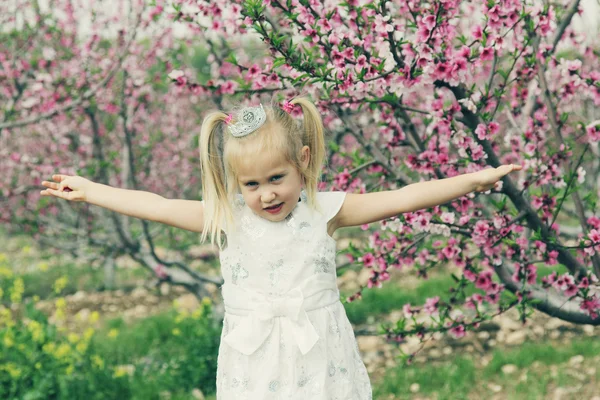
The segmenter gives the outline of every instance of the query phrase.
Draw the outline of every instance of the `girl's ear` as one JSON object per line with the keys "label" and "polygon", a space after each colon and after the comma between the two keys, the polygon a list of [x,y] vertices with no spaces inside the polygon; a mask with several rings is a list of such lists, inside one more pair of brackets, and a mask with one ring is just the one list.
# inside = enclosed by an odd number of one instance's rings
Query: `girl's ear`
{"label": "girl's ear", "polygon": [[306,169],[308,166],[310,159],[310,148],[307,146],[303,146],[301,150],[301,155],[300,159],[303,169]]}

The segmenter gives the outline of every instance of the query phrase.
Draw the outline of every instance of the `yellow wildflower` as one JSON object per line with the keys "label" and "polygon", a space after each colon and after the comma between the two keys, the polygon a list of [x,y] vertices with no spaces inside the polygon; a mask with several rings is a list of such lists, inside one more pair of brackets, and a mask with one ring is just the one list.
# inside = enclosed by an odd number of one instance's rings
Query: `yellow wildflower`
{"label": "yellow wildflower", "polygon": [[20,377],[21,375],[21,371],[17,366],[16,364],[12,363],[8,363],[3,366],[1,366],[1,369],[3,369],[7,372],[8,372],[12,379],[16,379]]}
{"label": "yellow wildflower", "polygon": [[111,329],[110,330],[108,333],[108,337],[112,338],[116,338],[118,336],[119,330],[115,328]]}
{"label": "yellow wildflower", "polygon": [[132,375],[134,371],[135,367],[131,365],[121,365],[114,368],[114,372],[113,377],[118,378],[127,375]]}
{"label": "yellow wildflower", "polygon": [[181,332],[179,328],[174,328],[172,331],[173,335],[178,336],[182,333]]}
{"label": "yellow wildflower", "polygon": [[202,300],[202,304],[207,305],[205,306],[211,305],[211,299],[207,297],[204,297]]}
{"label": "yellow wildflower", "polygon": [[5,267],[0,267],[0,276],[4,277],[5,278],[12,278],[13,274],[13,273],[9,268]]}
{"label": "yellow wildflower", "polygon": [[39,270],[43,272],[46,272],[48,270],[49,266],[50,265],[46,262],[40,262],[38,265]]}
{"label": "yellow wildflower", "polygon": [[12,314],[11,310],[8,309],[1,305],[0,306],[0,325],[4,325],[7,327],[11,327],[15,325],[15,323],[12,318]]}
{"label": "yellow wildflower", "polygon": [[60,308],[56,310],[54,316],[57,321],[61,321],[65,319],[65,314],[64,309]]}
{"label": "yellow wildflower", "polygon": [[10,295],[12,303],[19,304],[22,298],[22,294],[24,293],[24,285],[23,280],[20,276],[14,280]]}
{"label": "yellow wildflower", "polygon": [[203,314],[203,309],[199,308],[193,312],[192,317],[195,319],[199,319]]}
{"label": "yellow wildflower", "polygon": [[88,344],[85,342],[81,342],[76,345],[76,350],[81,354],[85,353],[88,347]]}
{"label": "yellow wildflower", "polygon": [[54,354],[55,358],[60,359],[62,359],[66,357],[71,352],[71,348],[68,344],[64,343],[61,343],[56,350]]}
{"label": "yellow wildflower", "polygon": [[188,317],[189,314],[187,310],[183,310],[178,313],[178,314],[175,318],[175,323],[179,323]]}
{"label": "yellow wildflower", "polygon": [[102,358],[97,355],[92,355],[91,358],[93,365],[97,366],[99,369],[103,369],[104,367],[104,362]]}
{"label": "yellow wildflower", "polygon": [[80,340],[80,336],[78,334],[74,333],[69,333],[67,337],[68,341],[72,343],[75,343],[79,341]]}
{"label": "yellow wildflower", "polygon": [[42,350],[46,353],[51,355],[52,353],[53,355],[56,347],[56,345],[54,342],[50,342],[43,345]]}
{"label": "yellow wildflower", "polygon": [[92,328],[90,327],[86,329],[83,336],[84,336],[84,339],[87,343],[91,339],[95,332],[96,331]]}
{"label": "yellow wildflower", "polygon": [[9,348],[13,346],[14,344],[14,335],[13,337],[12,331],[7,331],[7,332],[4,337],[3,342],[5,347]]}
{"label": "yellow wildflower", "polygon": [[57,279],[54,284],[54,289],[57,294],[61,292],[66,286],[68,282],[68,277],[64,276]]}
{"label": "yellow wildflower", "polygon": [[90,323],[94,323],[98,321],[99,317],[99,313],[97,311],[93,311],[90,315],[89,319]]}
{"label": "yellow wildflower", "polygon": [[38,322],[34,320],[32,320],[28,322],[27,327],[32,336],[33,341],[36,342],[40,343],[44,341],[44,331],[42,325]]}

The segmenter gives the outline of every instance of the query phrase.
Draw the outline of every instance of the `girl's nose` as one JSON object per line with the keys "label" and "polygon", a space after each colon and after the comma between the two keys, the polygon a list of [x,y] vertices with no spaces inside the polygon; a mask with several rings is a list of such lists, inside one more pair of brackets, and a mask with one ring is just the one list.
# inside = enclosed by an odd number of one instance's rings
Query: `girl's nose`
{"label": "girl's nose", "polygon": [[263,192],[262,197],[261,195],[262,202],[267,204],[272,202],[275,198],[275,194],[274,193],[269,191],[270,192]]}

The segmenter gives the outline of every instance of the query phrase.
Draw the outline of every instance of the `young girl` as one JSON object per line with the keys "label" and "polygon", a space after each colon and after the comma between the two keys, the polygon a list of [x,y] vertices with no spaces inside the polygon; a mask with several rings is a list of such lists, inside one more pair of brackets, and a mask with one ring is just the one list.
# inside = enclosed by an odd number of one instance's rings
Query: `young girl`
{"label": "young girl", "polygon": [[[233,115],[217,112],[210,113],[203,122],[200,140],[203,201],[166,199],[152,193],[111,188],[76,176],[53,175],[54,182],[42,182],[47,188],[40,193],[76,201],[86,201],[127,215],[159,222],[202,233],[202,242],[210,235],[211,242],[219,244],[225,312],[218,359],[217,398],[221,400],[239,399],[360,400],[372,399],[371,384],[336,285],[336,241],[331,237],[338,228],[372,223],[403,213],[442,204],[473,191],[486,191],[505,175],[522,167],[509,165],[441,180],[411,184],[399,190],[362,194],[317,191],[325,155],[324,128],[317,108],[306,98],[297,98],[281,107],[248,107]],[[303,114],[303,122],[296,122],[288,112],[295,105],[299,106]]]}

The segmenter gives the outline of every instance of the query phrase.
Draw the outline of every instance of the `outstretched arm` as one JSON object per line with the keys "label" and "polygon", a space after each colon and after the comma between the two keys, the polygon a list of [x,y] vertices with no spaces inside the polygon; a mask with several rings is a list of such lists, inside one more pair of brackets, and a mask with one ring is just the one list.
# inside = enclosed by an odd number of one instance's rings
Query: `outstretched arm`
{"label": "outstretched arm", "polygon": [[408,185],[398,190],[377,192],[364,194],[347,194],[343,205],[333,221],[334,230],[341,227],[357,226],[383,220],[407,212],[411,212],[446,203],[474,191],[486,191],[494,187],[495,183],[510,172],[522,169],[522,166],[510,164],[475,172],[444,179],[416,183]]}
{"label": "outstretched arm", "polygon": [[199,201],[180,199],[168,199],[152,192],[117,188],[91,181],[82,177],[56,174],[51,177],[56,182],[46,181],[41,182],[48,189],[40,191],[42,196],[52,196],[71,201],[85,202],[102,207],[115,212],[140,219],[152,221],[196,232],[202,232],[204,221],[204,204]]}

